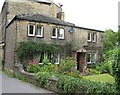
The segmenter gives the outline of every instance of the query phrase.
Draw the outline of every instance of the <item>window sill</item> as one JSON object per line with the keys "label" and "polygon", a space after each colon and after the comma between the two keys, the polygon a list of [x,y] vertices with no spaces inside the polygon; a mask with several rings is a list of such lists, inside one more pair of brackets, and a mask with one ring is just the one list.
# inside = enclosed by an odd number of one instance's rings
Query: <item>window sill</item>
{"label": "window sill", "polygon": [[90,40],[88,40],[88,42],[93,42]]}
{"label": "window sill", "polygon": [[40,35],[36,35],[37,38],[42,38],[44,37]]}
{"label": "window sill", "polygon": [[60,40],[65,40],[65,38],[57,38]]}
{"label": "window sill", "polygon": [[57,37],[52,36],[51,38],[53,39],[57,39]]}
{"label": "window sill", "polygon": [[34,37],[34,35],[30,35],[28,34],[29,37]]}

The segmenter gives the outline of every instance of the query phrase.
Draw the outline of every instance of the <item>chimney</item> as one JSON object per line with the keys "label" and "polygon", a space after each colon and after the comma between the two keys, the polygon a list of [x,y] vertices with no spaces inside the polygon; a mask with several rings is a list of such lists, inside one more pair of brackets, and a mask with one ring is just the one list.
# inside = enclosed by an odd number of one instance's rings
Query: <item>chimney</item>
{"label": "chimney", "polygon": [[57,18],[64,21],[64,16],[65,18],[64,14],[65,16],[64,12],[60,12],[58,13],[57,14]]}

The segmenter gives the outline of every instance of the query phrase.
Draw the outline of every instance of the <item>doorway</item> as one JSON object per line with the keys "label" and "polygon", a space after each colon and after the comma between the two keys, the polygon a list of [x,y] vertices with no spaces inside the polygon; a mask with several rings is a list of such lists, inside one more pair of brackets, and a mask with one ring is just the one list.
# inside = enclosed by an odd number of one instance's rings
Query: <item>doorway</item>
{"label": "doorway", "polygon": [[77,70],[81,69],[80,68],[80,52],[77,52]]}
{"label": "doorway", "polygon": [[82,72],[84,68],[85,64],[85,53],[83,52],[77,52],[77,70],[81,70],[79,71]]}

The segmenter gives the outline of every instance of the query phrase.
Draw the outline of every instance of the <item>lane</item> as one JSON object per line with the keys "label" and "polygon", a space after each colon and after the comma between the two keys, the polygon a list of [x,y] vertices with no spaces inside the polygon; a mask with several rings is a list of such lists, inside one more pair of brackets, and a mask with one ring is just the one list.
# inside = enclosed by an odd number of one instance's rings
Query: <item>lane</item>
{"label": "lane", "polygon": [[5,74],[0,72],[0,76],[2,76],[2,78],[0,80],[2,79],[2,93],[54,93],[51,91],[49,91],[45,89],[37,87],[33,85],[22,81],[14,78],[10,78],[6,75]]}

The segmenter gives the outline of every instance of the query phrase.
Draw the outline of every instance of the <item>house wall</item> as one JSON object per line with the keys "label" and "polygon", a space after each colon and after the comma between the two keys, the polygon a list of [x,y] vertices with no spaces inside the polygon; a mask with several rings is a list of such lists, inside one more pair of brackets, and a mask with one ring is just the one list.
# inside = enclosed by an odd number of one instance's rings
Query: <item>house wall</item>
{"label": "house wall", "polygon": [[[94,30],[84,29],[79,28],[75,28],[75,32],[73,34],[73,44],[75,49],[78,50],[79,53],[79,50],[83,49],[87,49],[85,50],[87,51],[85,55],[85,59],[86,59],[87,59],[87,55],[88,53],[95,54],[97,55],[95,55],[96,59],[96,62],[99,62],[97,61],[101,62],[102,61],[100,57],[102,57],[101,54],[102,56],[103,44],[103,34],[104,33],[100,32]],[[96,42],[88,42],[88,34],[89,32],[93,34],[94,33],[96,33]],[[85,63],[88,61],[86,60],[84,61],[87,61]]]}
{"label": "house wall", "polygon": [[0,63],[2,61],[3,55],[2,42],[2,26],[1,23],[2,25],[1,21],[2,23],[1,15],[0,13]]}
{"label": "house wall", "polygon": [[20,2],[9,2],[12,0],[9,0],[8,7],[8,15],[7,13],[8,22],[10,22],[13,18],[15,15],[22,14],[40,14],[47,15],[47,16],[56,18],[57,17],[57,13],[60,12],[61,12],[62,9],[56,5],[56,4],[52,2],[51,4],[49,3],[50,4],[39,2],[40,3],[33,1],[26,1],[22,2],[24,1]]}
{"label": "house wall", "polygon": [[16,22],[15,21],[9,25],[6,29],[6,40],[5,53],[5,67],[10,70],[13,70],[13,68],[15,61],[15,57],[14,53],[15,51],[16,37]]}
{"label": "house wall", "polygon": [[[26,21],[17,21],[17,42],[26,41],[31,40],[41,42],[49,43],[50,44],[65,45],[67,43],[72,41],[72,35],[73,37],[72,33],[69,32],[70,27],[66,26],[57,25],[45,23],[32,22]],[[36,36],[32,37],[29,37],[27,33],[27,28],[28,24],[35,24],[35,25],[39,24],[43,25],[44,29],[44,37],[42,38],[37,38]],[[65,29],[65,39],[55,39],[51,38],[51,34],[53,27],[59,27],[57,28],[61,27]]]}

